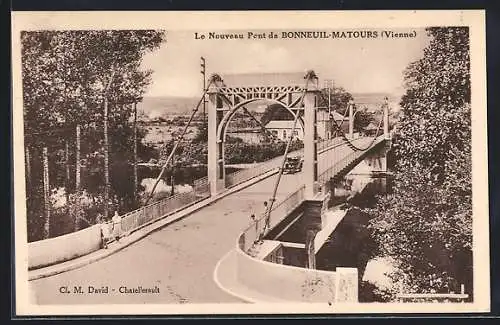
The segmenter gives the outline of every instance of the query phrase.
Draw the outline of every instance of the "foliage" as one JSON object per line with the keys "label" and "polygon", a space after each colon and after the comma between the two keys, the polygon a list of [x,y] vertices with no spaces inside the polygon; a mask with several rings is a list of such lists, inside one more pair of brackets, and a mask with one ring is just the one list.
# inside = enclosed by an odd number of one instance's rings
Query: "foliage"
{"label": "foliage", "polygon": [[207,123],[201,123],[197,125],[197,127],[196,134],[193,140],[193,142],[200,143],[205,142],[203,143],[207,143],[208,139],[208,127]]}
{"label": "foliage", "polygon": [[[32,160],[34,177],[30,180],[29,196],[37,197],[41,188],[41,163],[34,163],[41,160],[40,148],[49,147],[51,183],[56,184],[64,183],[64,141],[69,140],[71,176],[70,183],[74,184],[75,128],[77,124],[81,125],[82,131],[81,138],[83,167],[100,176],[94,178],[93,189],[88,190],[95,196],[103,182],[102,172],[103,142],[103,103],[105,95],[109,102],[110,157],[111,163],[118,161],[132,161],[133,131],[131,120],[133,113],[133,102],[141,100],[147,86],[151,81],[151,71],[141,69],[141,62],[144,54],[159,47],[164,38],[164,32],[149,30],[72,30],[68,31],[30,31],[21,33],[25,143],[33,152]],[[28,215],[36,216],[44,213],[39,200],[28,200]],[[139,154],[149,152],[140,142],[143,132],[139,132]],[[93,182],[82,178],[82,183],[89,185]]]}
{"label": "foliage", "polygon": [[366,108],[360,110],[355,113],[354,120],[354,130],[357,132],[361,131],[367,127],[370,123],[374,121],[373,115],[369,113]]}
{"label": "foliage", "polygon": [[280,104],[272,104],[267,106],[265,110],[263,115],[261,117],[261,123],[264,125],[268,123],[269,121],[274,120],[294,120],[294,117],[292,113],[282,105]]}
{"label": "foliage", "polygon": [[[341,87],[333,87],[329,89],[321,89],[321,95],[319,98],[318,105],[321,107],[328,107],[328,96],[330,96],[330,103],[332,110],[336,110],[342,115],[347,107],[348,102],[353,99],[352,95],[343,88]],[[277,104],[271,104],[266,107],[264,113],[261,117],[261,123],[265,124],[272,120],[293,120],[294,118],[290,111],[286,109],[283,105]]]}
{"label": "foliage", "polygon": [[[230,143],[226,145],[225,151],[226,157],[225,159],[226,163],[231,164],[247,163],[262,162],[284,154],[286,146],[286,142],[280,141],[273,142],[253,144],[243,142],[239,143]],[[303,143],[299,140],[295,140],[291,145],[289,151],[297,150],[303,147]]]}
{"label": "foliage", "polygon": [[[319,98],[318,106],[323,107],[328,107],[329,103],[331,110],[336,111],[340,114],[343,115],[348,106],[349,101],[353,100],[353,96],[342,87],[336,87],[334,86],[330,88],[325,88],[321,90],[321,95]],[[328,101],[328,97],[330,97],[330,101]]]}
{"label": "foliage", "polygon": [[[278,141],[258,143],[247,143],[238,138],[227,137],[225,144],[225,160],[226,164],[252,163],[266,161],[284,153],[286,146],[286,142],[282,141]],[[174,163],[177,168],[189,166],[194,166],[207,163],[207,157],[208,153],[206,143],[192,141],[190,142],[184,142],[183,145],[178,147],[174,156]],[[162,164],[170,153],[173,147],[173,140],[170,140],[161,150],[159,163]],[[303,147],[303,141],[296,140],[291,143],[290,151],[298,150]]]}
{"label": "foliage", "polygon": [[409,65],[405,73],[406,92],[401,101],[402,112],[397,133],[393,141],[395,164],[394,168],[395,176],[393,194],[381,199],[373,212],[375,217],[371,225],[384,253],[396,259],[405,276],[405,287],[410,291],[458,291],[460,283],[465,283],[467,291],[472,292],[471,258],[472,233],[471,166],[471,142],[469,41],[468,28],[450,27],[446,28],[428,28],[427,32],[431,39],[421,59]]}
{"label": "foliage", "polygon": [[86,191],[69,194],[70,203],[68,213],[71,220],[76,223],[77,230],[78,229],[84,228],[90,225],[95,224],[100,215],[102,215],[104,210],[104,205],[101,198],[96,198],[90,195]]}
{"label": "foliage", "polygon": [[131,109],[118,104],[130,103],[141,98],[150,79],[152,71],[141,71],[140,66],[142,57],[145,52],[157,48],[162,40],[163,32],[143,30],[145,31],[48,31],[22,32],[22,46],[23,95],[25,118],[25,126],[28,132],[46,131],[55,126],[79,122],[83,124],[102,117],[102,105],[105,87],[109,83],[113,70],[115,74],[108,93],[111,103],[115,103],[114,108],[110,110],[110,120],[117,122],[129,117],[130,112],[124,116],[121,111]]}
{"label": "foliage", "polygon": [[359,288],[359,302],[390,302],[394,297],[392,293],[388,290],[379,288],[375,285],[369,282],[364,281],[360,281]]}

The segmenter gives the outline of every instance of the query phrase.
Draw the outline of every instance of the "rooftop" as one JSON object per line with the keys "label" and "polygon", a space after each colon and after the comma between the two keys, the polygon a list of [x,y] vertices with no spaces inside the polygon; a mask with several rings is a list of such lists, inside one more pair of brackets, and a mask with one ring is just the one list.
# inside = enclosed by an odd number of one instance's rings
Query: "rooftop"
{"label": "rooftop", "polygon": [[[294,124],[294,121],[292,120],[270,120],[265,126],[266,128],[277,129],[292,129]],[[297,122],[296,127],[297,130],[302,128],[300,123],[298,123]]]}
{"label": "rooftop", "polygon": [[332,114],[334,119],[338,121],[343,120],[347,120],[350,118],[347,116],[344,117],[344,116],[335,111],[334,111],[330,114]]}

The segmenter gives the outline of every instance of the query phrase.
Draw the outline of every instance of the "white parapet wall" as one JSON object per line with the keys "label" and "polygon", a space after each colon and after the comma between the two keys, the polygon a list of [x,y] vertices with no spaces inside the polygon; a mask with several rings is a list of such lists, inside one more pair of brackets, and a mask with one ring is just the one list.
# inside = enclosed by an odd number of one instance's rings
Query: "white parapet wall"
{"label": "white parapet wall", "polygon": [[237,279],[240,284],[260,293],[275,298],[289,301],[298,302],[332,303],[336,301],[335,297],[336,293],[336,272],[325,271],[309,269],[273,263],[252,257],[241,250],[237,248]]}
{"label": "white parapet wall", "polygon": [[95,225],[79,231],[56,237],[28,243],[28,269],[35,269],[51,265],[65,261],[85,255],[95,251],[99,249],[101,244],[101,234],[100,225]]}

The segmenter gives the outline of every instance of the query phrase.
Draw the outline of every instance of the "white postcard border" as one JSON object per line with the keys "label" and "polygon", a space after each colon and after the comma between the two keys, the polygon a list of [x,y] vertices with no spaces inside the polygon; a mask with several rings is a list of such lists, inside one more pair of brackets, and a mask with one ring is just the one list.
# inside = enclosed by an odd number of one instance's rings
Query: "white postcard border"
{"label": "white postcard border", "polygon": [[[18,315],[83,315],[100,314],[104,315],[123,314],[151,315],[164,314],[305,313],[394,313],[423,312],[430,313],[485,312],[490,310],[490,280],[488,190],[486,89],[485,34],[485,14],[483,10],[437,10],[433,11],[310,11],[294,12],[290,11],[214,12],[156,12],[135,11],[113,12],[12,12],[13,129],[15,216],[16,311]],[[104,305],[35,305],[28,302],[27,244],[25,202],[23,123],[20,42],[20,30],[60,29],[156,29],[173,30],[193,30],[278,29],[314,29],[395,27],[424,27],[428,26],[470,26],[472,100],[473,202],[474,302],[461,304],[346,304],[330,306],[323,304],[234,304]]]}

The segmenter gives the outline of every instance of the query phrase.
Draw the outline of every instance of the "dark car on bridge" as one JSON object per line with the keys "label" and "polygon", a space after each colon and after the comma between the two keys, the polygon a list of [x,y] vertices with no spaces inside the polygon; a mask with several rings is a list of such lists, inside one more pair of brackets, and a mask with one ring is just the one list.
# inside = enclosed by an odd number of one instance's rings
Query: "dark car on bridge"
{"label": "dark car on bridge", "polygon": [[291,174],[302,171],[303,162],[303,159],[300,157],[287,157],[286,161],[285,162],[283,173],[286,174]]}

